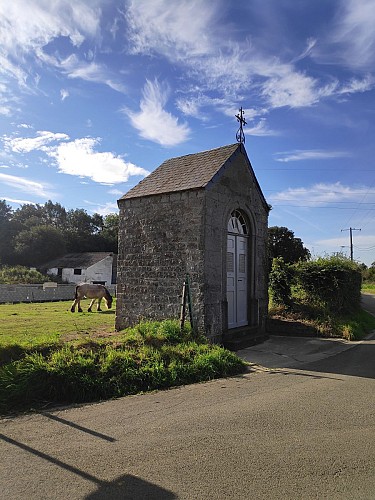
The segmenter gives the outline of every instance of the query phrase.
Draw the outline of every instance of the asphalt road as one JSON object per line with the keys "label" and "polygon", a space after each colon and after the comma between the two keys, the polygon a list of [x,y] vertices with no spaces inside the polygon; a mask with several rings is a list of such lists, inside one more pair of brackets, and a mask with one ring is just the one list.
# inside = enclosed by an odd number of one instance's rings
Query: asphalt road
{"label": "asphalt road", "polygon": [[357,345],[338,354],[296,368],[270,369],[259,367],[255,371],[242,376],[96,404],[0,420],[0,498],[8,500],[39,499],[237,499],[334,499],[375,500],[375,339],[369,338]]}

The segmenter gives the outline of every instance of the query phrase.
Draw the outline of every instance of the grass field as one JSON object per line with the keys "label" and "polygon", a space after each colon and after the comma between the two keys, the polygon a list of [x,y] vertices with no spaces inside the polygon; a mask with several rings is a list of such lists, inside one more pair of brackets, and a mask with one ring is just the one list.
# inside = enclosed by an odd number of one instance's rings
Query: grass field
{"label": "grass field", "polygon": [[[60,302],[5,304],[0,304],[0,348],[15,344],[25,348],[30,348],[57,343],[61,341],[78,341],[95,337],[114,335],[115,309],[115,303],[110,310],[104,309],[100,312],[70,313],[71,301],[62,301]],[[83,309],[87,309],[89,301],[82,301]]]}

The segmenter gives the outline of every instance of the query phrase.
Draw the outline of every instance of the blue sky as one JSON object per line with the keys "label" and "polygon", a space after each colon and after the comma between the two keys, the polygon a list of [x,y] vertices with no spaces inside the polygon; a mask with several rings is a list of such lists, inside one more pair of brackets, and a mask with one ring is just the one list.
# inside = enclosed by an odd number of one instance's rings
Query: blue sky
{"label": "blue sky", "polygon": [[246,150],[267,201],[273,206],[268,225],[287,226],[317,256],[341,251],[349,256],[349,228],[362,229],[353,233],[355,259],[368,265],[375,261],[375,0],[132,0],[8,0],[0,3],[0,197],[16,208],[25,203],[43,203],[50,199],[68,208],[79,208],[104,214],[117,211],[117,199],[168,158],[197,152],[233,143],[238,126],[235,116],[242,105],[245,112]]}

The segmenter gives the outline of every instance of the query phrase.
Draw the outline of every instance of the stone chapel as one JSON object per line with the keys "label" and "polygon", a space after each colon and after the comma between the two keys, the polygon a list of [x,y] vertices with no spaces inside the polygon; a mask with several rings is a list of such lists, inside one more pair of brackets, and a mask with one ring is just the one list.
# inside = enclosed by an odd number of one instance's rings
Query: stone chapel
{"label": "stone chapel", "polygon": [[179,317],[183,282],[187,272],[190,278],[193,317],[195,327],[214,342],[226,344],[238,334],[264,336],[268,302],[267,269],[267,236],[269,207],[262,193],[243,144],[238,143],[202,152],[169,159],[118,200],[120,225],[119,232],[116,327],[119,330],[135,324],[141,320],[159,320]]}

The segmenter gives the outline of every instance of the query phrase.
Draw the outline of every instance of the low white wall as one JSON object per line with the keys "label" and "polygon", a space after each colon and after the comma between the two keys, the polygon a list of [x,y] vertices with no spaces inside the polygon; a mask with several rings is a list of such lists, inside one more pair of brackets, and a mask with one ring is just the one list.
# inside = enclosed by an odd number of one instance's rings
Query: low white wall
{"label": "low white wall", "polygon": [[[56,287],[50,284],[46,285],[41,284],[25,285],[17,284],[19,285],[8,285],[0,284],[0,303],[27,302],[61,301],[62,300],[73,300],[75,292],[76,284],[58,284]],[[116,292],[116,288],[113,284],[112,286],[106,286],[110,293],[115,296]]]}

